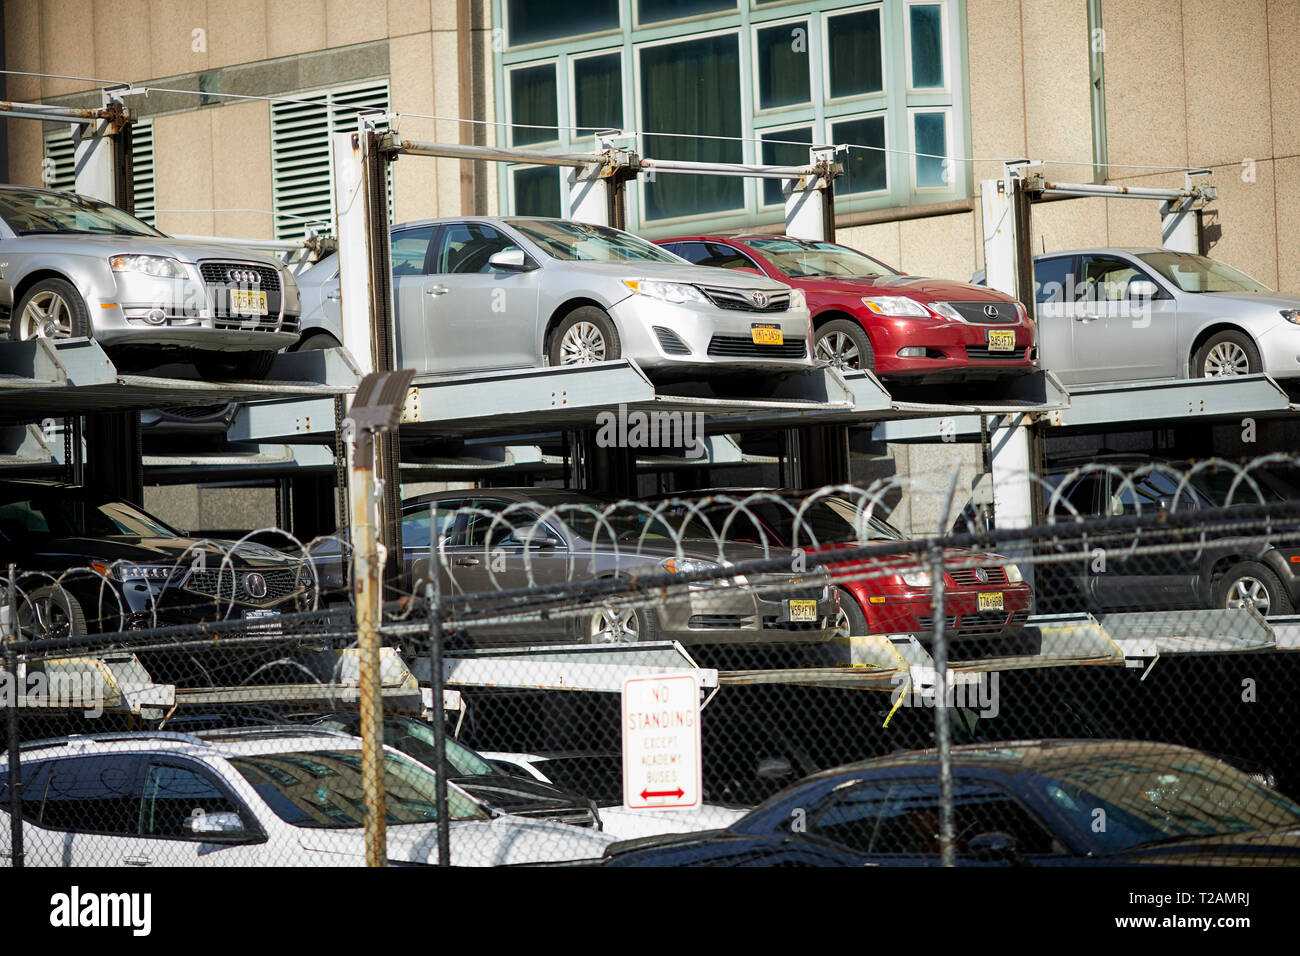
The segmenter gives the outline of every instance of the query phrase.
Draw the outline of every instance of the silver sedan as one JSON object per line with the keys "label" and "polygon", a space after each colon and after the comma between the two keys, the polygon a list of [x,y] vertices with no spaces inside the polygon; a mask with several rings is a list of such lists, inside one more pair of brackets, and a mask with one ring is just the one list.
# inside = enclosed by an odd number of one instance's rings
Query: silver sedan
{"label": "silver sedan", "polygon": [[[1041,364],[1069,385],[1157,379],[1242,375],[1262,372],[1279,379],[1300,378],[1300,295],[1280,295],[1226,263],[1207,257],[1160,248],[1094,248],[1043,254],[1034,258],[1037,317]],[[983,283],[982,272],[974,280]]]}
{"label": "silver sedan", "polygon": [[294,277],[272,257],[215,244],[171,238],[107,203],[78,195],[28,187],[0,185],[0,259],[4,279],[12,284],[15,303],[9,314],[8,333],[12,339],[94,337],[120,362],[154,364],[175,359],[194,363],[201,373],[210,377],[265,378],[277,351],[296,342],[300,305]]}
{"label": "silver sedan", "polygon": [[[392,248],[398,365],[419,371],[453,373],[492,369],[569,365],[630,358],[659,378],[762,372],[783,373],[811,368],[810,319],[803,293],[773,279],[728,270],[696,266],[640,238],[615,229],[556,219],[475,217],[404,224],[393,228]],[[304,299],[303,347],[327,347],[341,342],[337,259],[331,256],[298,277]]]}

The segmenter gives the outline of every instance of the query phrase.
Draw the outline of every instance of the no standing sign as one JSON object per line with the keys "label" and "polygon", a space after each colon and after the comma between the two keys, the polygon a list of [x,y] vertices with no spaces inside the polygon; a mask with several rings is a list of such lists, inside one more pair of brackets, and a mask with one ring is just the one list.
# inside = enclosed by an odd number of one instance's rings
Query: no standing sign
{"label": "no standing sign", "polygon": [[692,808],[700,806],[702,802],[700,716],[700,687],[695,675],[676,676],[628,678],[623,684],[622,701],[624,805],[629,809]]}

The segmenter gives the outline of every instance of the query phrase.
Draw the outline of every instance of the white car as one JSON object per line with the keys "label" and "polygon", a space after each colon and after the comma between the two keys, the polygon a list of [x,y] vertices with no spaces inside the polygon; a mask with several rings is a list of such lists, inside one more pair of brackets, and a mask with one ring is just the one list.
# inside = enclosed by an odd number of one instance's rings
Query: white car
{"label": "white car", "polygon": [[[360,739],[341,732],[295,727],[216,730],[199,736],[163,732],[77,736],[24,745],[21,760],[25,863],[35,866],[357,866],[365,863]],[[448,783],[451,863],[464,867],[564,861],[599,857],[614,837],[593,830],[490,812],[457,786]],[[385,747],[387,850],[390,865],[435,863],[438,857],[434,773],[393,748]],[[0,858],[11,857],[8,760],[0,757]]]}
{"label": "white car", "polygon": [[749,810],[706,804],[694,809],[628,809],[622,803],[620,757],[616,754],[573,754],[543,755],[526,753],[483,752],[479,754],[502,771],[528,777],[588,796],[596,801],[604,833],[620,841],[664,834],[698,832],[728,827],[746,814]]}

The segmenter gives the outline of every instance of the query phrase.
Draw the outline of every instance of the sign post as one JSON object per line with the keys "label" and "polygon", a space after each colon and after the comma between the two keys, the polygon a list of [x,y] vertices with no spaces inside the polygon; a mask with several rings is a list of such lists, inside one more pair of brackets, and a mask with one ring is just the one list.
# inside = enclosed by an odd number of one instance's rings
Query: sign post
{"label": "sign post", "polygon": [[695,674],[656,677],[633,677],[624,681],[622,693],[623,773],[624,805],[630,809],[696,808],[702,804],[702,772],[700,724],[700,685]]}

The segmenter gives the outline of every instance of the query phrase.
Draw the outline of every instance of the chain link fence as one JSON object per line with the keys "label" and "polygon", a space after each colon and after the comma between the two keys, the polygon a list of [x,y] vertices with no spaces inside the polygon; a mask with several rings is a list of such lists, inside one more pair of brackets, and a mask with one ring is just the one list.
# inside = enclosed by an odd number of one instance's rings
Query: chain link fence
{"label": "chain link fence", "polygon": [[[403,559],[390,555],[377,680],[367,686],[357,636],[348,535],[303,542],[275,529],[167,550],[156,542],[175,534],[121,504],[39,491],[0,503],[0,531],[23,548],[3,583],[6,756],[0,764],[1,850],[12,865],[335,865],[367,861],[367,840],[389,864],[884,865],[1282,865],[1300,857],[1296,723],[1289,705],[1300,693],[1300,484],[1295,460],[1276,455],[1250,462],[1127,468],[1101,461],[1027,480],[1046,516],[1032,528],[999,528],[994,507],[955,502],[951,489],[899,480],[805,492],[704,492],[617,502],[557,489],[447,491],[403,503]],[[902,495],[943,494],[945,534],[909,538],[887,520]],[[137,541],[111,561],[68,559],[70,538]],[[381,770],[366,781],[362,754],[378,742]]]}

